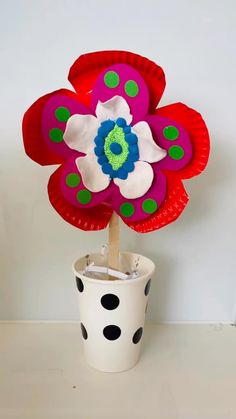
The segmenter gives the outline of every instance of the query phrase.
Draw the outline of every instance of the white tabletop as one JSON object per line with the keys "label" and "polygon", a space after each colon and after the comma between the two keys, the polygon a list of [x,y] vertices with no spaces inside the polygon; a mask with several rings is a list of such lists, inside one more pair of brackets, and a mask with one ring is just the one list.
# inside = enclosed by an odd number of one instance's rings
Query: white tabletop
{"label": "white tabletop", "polygon": [[98,372],[85,363],[81,349],[80,329],[77,323],[6,323],[0,325],[0,419],[155,419],[236,419],[236,327],[228,325],[148,325],[145,330],[141,361],[131,370],[116,374]]}

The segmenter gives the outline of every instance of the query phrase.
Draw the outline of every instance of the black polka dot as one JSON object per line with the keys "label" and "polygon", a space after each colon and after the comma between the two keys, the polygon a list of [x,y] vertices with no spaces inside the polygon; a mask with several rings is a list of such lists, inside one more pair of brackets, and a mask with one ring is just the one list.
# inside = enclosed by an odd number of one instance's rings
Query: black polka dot
{"label": "black polka dot", "polygon": [[103,333],[106,339],[111,340],[115,340],[119,338],[121,334],[121,330],[118,326],[114,325],[108,325],[110,326],[106,326],[103,330]]}
{"label": "black polka dot", "polygon": [[120,302],[118,297],[114,294],[105,294],[101,299],[101,303],[104,308],[108,310],[113,310],[117,308]]}
{"label": "black polka dot", "polygon": [[87,340],[88,336],[87,330],[86,329],[84,325],[83,324],[82,322],[81,325],[81,329],[82,335],[85,340]]}
{"label": "black polka dot", "polygon": [[79,292],[83,292],[84,288],[84,286],[82,280],[78,277],[76,277],[76,281],[77,287],[79,291]]}
{"label": "black polka dot", "polygon": [[141,337],[142,337],[143,329],[141,326],[134,334],[133,337],[133,343],[136,344],[140,341]]}
{"label": "black polka dot", "polygon": [[145,288],[144,292],[146,296],[147,296],[150,290],[151,283],[151,279],[150,278],[145,287]]}

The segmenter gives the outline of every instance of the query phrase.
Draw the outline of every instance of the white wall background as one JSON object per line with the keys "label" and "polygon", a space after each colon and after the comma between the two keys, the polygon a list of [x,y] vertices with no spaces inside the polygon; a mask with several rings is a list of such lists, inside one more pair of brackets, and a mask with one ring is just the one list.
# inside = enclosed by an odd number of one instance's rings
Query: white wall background
{"label": "white wall background", "polygon": [[21,120],[23,114],[33,101],[43,94],[61,87],[70,88],[66,78],[69,67],[80,54],[89,51],[108,49],[127,49],[144,55],[160,64],[166,72],[167,86],[161,105],[181,101],[201,111],[208,125],[211,137],[212,149],[210,161],[207,170],[200,176],[185,183],[190,196],[190,203],[180,219],[175,223],[159,231],[140,236],[122,225],[122,248],[143,253],[153,259],[157,266],[157,273],[153,283],[148,317],[154,321],[234,321],[236,308],[235,265],[235,241],[236,123],[235,107],[236,19],[236,4],[234,0],[148,0],[142,1],[116,0],[69,0],[10,0],[1,4],[0,29],[1,71],[0,104],[0,241],[1,245],[0,320],[25,319],[78,320],[77,297],[73,275],[70,270],[71,263],[76,257],[98,249],[106,240],[107,231],[86,233],[75,229],[61,219],[49,204],[46,189],[48,179],[55,167],[40,167],[25,156],[21,136]]}

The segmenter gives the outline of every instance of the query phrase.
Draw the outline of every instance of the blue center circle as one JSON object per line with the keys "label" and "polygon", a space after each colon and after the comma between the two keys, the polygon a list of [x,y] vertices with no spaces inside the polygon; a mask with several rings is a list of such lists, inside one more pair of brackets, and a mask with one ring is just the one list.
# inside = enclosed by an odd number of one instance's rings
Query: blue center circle
{"label": "blue center circle", "polygon": [[122,146],[118,143],[117,142],[113,142],[110,146],[110,149],[113,154],[117,155],[121,154],[122,150]]}
{"label": "blue center circle", "polygon": [[[101,122],[101,124],[94,139],[95,146],[94,149],[94,153],[97,157],[97,161],[100,166],[103,173],[107,175],[112,179],[116,178],[126,180],[130,172],[133,172],[135,168],[135,164],[139,159],[139,148],[137,135],[132,131],[132,127],[128,124],[124,118],[120,117],[115,120],[108,119]],[[121,138],[111,135],[109,138],[109,146],[107,143],[107,137],[115,128],[119,128],[119,134],[121,134]],[[119,168],[113,169],[111,159],[117,160]],[[125,141],[125,146],[123,142],[123,141]]]}

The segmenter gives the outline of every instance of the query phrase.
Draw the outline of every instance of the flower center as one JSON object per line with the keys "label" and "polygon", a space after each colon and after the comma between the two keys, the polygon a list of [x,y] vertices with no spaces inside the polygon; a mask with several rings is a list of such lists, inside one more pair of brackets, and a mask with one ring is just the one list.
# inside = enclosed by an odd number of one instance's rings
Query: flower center
{"label": "flower center", "polygon": [[121,144],[117,143],[118,142],[113,142],[112,144],[111,142],[110,148],[111,152],[115,155],[118,155],[122,153],[122,148]]}
{"label": "flower center", "polygon": [[118,118],[116,121],[108,120],[102,122],[100,127],[99,127],[97,135],[94,141],[96,145],[94,151],[97,157],[97,160],[100,165],[103,172],[112,178],[116,178],[126,179],[129,173],[134,170],[134,162],[139,159],[139,154],[137,142],[138,140],[136,135],[131,130],[131,126],[127,124],[124,118]]}
{"label": "flower center", "polygon": [[113,171],[116,171],[120,169],[127,159],[128,157],[128,145],[126,141],[125,140],[125,135],[123,131],[123,128],[118,126],[116,123],[114,127],[105,138],[104,145],[104,151],[105,155],[107,158],[109,163],[112,167]]}

